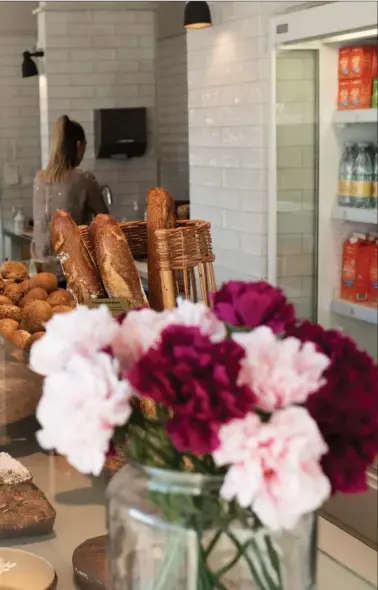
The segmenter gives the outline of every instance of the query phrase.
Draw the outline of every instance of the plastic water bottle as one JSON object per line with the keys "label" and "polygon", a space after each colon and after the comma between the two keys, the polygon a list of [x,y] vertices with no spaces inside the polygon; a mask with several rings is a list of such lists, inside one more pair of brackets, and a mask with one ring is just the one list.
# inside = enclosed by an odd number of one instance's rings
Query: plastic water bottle
{"label": "plastic water bottle", "polygon": [[372,175],[373,171],[371,158],[369,152],[369,143],[358,143],[358,151],[353,170],[352,189],[352,207],[368,209],[371,208],[372,182]]}
{"label": "plastic water bottle", "polygon": [[351,206],[351,198],[352,184],[353,170],[355,159],[354,143],[347,143],[340,163],[339,176],[338,205],[343,206]]}

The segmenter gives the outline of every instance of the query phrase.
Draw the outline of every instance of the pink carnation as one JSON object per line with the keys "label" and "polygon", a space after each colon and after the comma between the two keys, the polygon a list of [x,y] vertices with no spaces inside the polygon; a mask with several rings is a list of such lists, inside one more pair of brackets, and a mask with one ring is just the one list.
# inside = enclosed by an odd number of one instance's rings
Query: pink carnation
{"label": "pink carnation", "polygon": [[246,356],[241,362],[241,369],[238,380],[238,384],[249,386],[255,394],[258,408],[268,412],[294,404],[303,404],[310,395],[316,392],[324,385],[325,381],[322,376],[330,363],[329,357],[317,351],[315,345],[311,343],[303,343],[295,338],[278,339],[270,328],[262,326],[249,333],[234,334],[233,339],[246,350]]}
{"label": "pink carnation", "polygon": [[107,307],[103,306],[98,309],[90,309],[84,306],[79,306],[69,314],[56,314],[46,325],[46,335],[32,346],[30,357],[30,368],[35,372],[45,376],[64,369],[72,357],[77,354],[88,358],[93,354],[108,346],[114,338],[119,328],[118,324],[114,321]]}
{"label": "pink carnation", "polygon": [[127,383],[119,380],[118,374],[119,370],[118,362],[105,353],[97,353],[88,358],[75,355],[68,362],[65,370],[55,372],[45,379],[42,397],[37,410],[37,418],[42,428],[37,434],[37,438],[41,446],[46,449],[56,449],[59,454],[67,456],[68,461],[81,473],[99,475],[103,467],[115,427],[124,425],[130,416],[131,408],[129,403],[131,392]]}
{"label": "pink carnation", "polygon": [[178,300],[177,308],[171,311],[157,312],[151,309],[145,309],[129,312],[122,322],[120,330],[113,341],[112,346],[113,353],[121,363],[122,372],[127,373],[140,358],[153,346],[160,342],[163,330],[171,325],[177,325],[200,328],[202,334],[209,336],[212,342],[218,342],[224,339],[226,335],[224,324],[218,320],[214,314],[202,303],[195,304],[185,300]]}
{"label": "pink carnation", "polygon": [[320,466],[320,459],[328,450],[315,422],[304,408],[293,407],[275,412],[269,423],[262,423],[257,414],[248,414],[244,419],[237,419],[221,427],[219,435],[220,439],[220,446],[213,456],[218,467],[230,465],[220,495],[227,501],[237,500],[242,508],[250,507],[265,526],[274,531],[294,528],[301,517],[319,508],[330,495],[331,487]]}

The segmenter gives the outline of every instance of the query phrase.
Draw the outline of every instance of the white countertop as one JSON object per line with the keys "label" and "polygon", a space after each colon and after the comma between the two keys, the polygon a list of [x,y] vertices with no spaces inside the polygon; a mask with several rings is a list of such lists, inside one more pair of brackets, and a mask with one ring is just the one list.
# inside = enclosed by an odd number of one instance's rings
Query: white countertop
{"label": "white countertop", "polygon": [[[46,495],[57,511],[54,533],[51,537],[20,541],[2,541],[2,546],[14,546],[33,552],[47,559],[54,567],[58,576],[58,590],[76,590],[73,581],[71,560],[74,549],[81,543],[87,539],[101,535],[106,532],[106,526],[104,500],[105,486],[103,479],[96,480],[82,476],[70,467],[62,457],[48,456],[39,452],[35,452],[27,456],[16,456],[11,448],[10,452],[27,467],[33,474],[35,482]],[[365,582],[347,569],[321,552],[319,552],[318,569],[318,583],[317,590],[374,590],[373,586]]]}

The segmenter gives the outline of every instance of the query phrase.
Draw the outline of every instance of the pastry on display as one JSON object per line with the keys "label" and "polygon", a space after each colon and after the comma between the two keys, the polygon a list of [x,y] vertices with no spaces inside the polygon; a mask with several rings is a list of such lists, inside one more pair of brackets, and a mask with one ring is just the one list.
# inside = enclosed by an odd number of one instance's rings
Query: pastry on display
{"label": "pastry on display", "polygon": [[0,322],[0,333],[3,334],[8,334],[17,330],[18,330],[19,326],[19,322],[16,321],[12,319],[1,319]]}
{"label": "pastry on display", "polygon": [[147,220],[148,242],[148,288],[149,302],[152,308],[158,311],[164,310],[164,306],[161,286],[160,273],[157,262],[156,244],[155,235],[156,230],[176,228],[176,209],[175,202],[168,192],[159,188],[154,188],[149,191],[147,198]]}
{"label": "pastry on display", "polygon": [[72,305],[75,305],[75,301],[72,295],[67,291],[63,289],[58,289],[53,292],[47,297],[47,302],[53,307],[60,305],[64,305],[72,307]]}
{"label": "pastry on display", "polygon": [[22,311],[22,317],[19,329],[28,331],[31,334],[38,332],[43,331],[46,323],[51,319],[53,314],[51,305],[45,301],[35,300],[27,304]]}
{"label": "pastry on display", "polygon": [[[72,294],[63,289],[58,288],[56,275],[48,272],[42,272],[32,277],[28,277],[28,272],[25,264],[15,261],[7,261],[0,266],[0,335],[15,346],[21,351],[29,352],[33,343],[43,335],[46,323],[55,313],[67,313],[76,307],[76,302]],[[35,333],[39,335],[34,337]]]}
{"label": "pastry on display", "polygon": [[34,287],[24,295],[19,304],[20,307],[23,308],[30,302],[36,300],[40,300],[44,301],[48,299],[49,295],[48,294],[43,288],[39,287]]}
{"label": "pastry on display", "polygon": [[148,306],[148,302],[142,286],[141,280],[128,244],[127,239],[114,218],[109,215],[101,214],[94,219],[89,229],[89,234],[97,265],[108,296],[111,298],[124,298],[132,309]]}
{"label": "pastry on display", "polygon": [[10,319],[14,320],[18,322],[21,322],[22,316],[22,310],[18,307],[12,304],[10,305],[5,304],[0,306],[0,319]]}
{"label": "pastry on display", "polygon": [[4,304],[8,305],[12,305],[12,301],[7,297],[3,295],[0,295],[0,305],[4,305]]}
{"label": "pastry on display", "polygon": [[17,306],[20,301],[23,297],[24,293],[23,291],[23,287],[19,284],[15,282],[9,284],[5,286],[3,292],[3,296],[7,297],[13,304]]}
{"label": "pastry on display", "polygon": [[58,286],[57,279],[56,275],[46,272],[42,272],[29,279],[28,286],[28,292],[36,288],[40,288],[49,294],[56,290],[57,290]]}
{"label": "pastry on display", "polygon": [[56,516],[56,512],[42,492],[32,481],[32,474],[19,462],[6,453],[0,453],[0,539],[18,538],[46,535],[52,532]]}
{"label": "pastry on display", "polygon": [[27,267],[23,263],[16,261],[4,261],[0,267],[0,274],[2,278],[8,280],[12,280],[16,282],[21,282],[24,280],[29,278],[29,273]]}
{"label": "pastry on display", "polygon": [[78,303],[83,303],[90,298],[102,298],[106,296],[99,272],[94,260],[85,245],[78,227],[70,215],[70,214],[64,211],[56,211],[52,217],[50,227],[51,239],[52,245],[59,260],[67,282],[67,289],[74,297]]}
{"label": "pastry on display", "polygon": [[18,348],[24,350],[31,336],[31,333],[26,331],[22,329],[18,329],[7,334],[7,340],[11,342],[13,344]]}

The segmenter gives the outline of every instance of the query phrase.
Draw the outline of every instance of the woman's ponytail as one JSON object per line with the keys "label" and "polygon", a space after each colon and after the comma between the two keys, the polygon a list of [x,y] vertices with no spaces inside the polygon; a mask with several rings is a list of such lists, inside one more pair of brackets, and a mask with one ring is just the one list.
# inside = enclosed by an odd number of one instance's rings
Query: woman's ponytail
{"label": "woman's ponytail", "polygon": [[59,182],[64,176],[67,171],[73,169],[77,164],[77,144],[80,142],[85,142],[85,136],[83,128],[77,123],[73,121],[66,115],[61,115],[55,123],[52,139],[50,158],[45,174],[46,180],[50,182]]}

